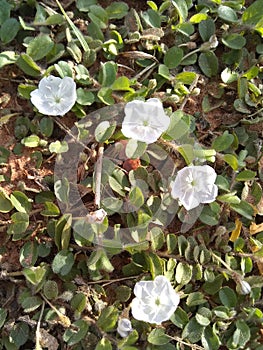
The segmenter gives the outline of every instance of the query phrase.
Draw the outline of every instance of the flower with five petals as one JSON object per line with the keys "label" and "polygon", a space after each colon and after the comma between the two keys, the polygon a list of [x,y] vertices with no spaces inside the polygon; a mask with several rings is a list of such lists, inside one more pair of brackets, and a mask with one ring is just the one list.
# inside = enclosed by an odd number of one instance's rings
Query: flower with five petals
{"label": "flower with five petals", "polygon": [[169,320],[172,315],[176,310],[180,300],[179,294],[174,290],[169,280],[164,276],[159,275],[152,281],[143,281],[137,282],[134,289],[134,293],[136,297],[132,300],[131,307],[132,314],[135,319],[151,323],[160,324],[164,321]]}
{"label": "flower with five petals", "polygon": [[218,188],[215,182],[217,175],[214,169],[208,165],[196,166],[192,165],[184,168],[178,171],[175,181],[172,183],[172,187],[171,194],[174,199],[178,198],[181,203],[187,211],[197,207],[201,203],[209,203],[214,202],[218,193]]}
{"label": "flower with five petals", "polygon": [[50,75],[51,76],[45,77],[41,80],[37,89],[31,92],[31,101],[33,105],[37,108],[39,112],[46,115],[55,116],[63,116],[72,108],[75,103],[77,98],[76,89],[76,84],[71,77],[67,77],[61,78]]}
{"label": "flower with five petals", "polygon": [[145,102],[140,100],[135,100],[127,103],[125,107],[125,116],[122,125],[122,130],[123,135],[129,138],[139,141],[144,142],[148,144],[153,143],[160,137],[163,132],[167,130],[170,123],[170,118],[166,115],[161,102],[155,98],[151,98]]}

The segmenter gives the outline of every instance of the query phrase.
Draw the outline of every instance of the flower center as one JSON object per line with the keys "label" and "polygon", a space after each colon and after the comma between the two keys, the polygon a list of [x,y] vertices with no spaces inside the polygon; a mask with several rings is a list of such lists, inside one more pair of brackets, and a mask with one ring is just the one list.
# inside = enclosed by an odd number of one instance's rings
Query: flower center
{"label": "flower center", "polygon": [[160,299],[157,297],[155,300],[155,304],[158,306],[161,304]]}
{"label": "flower center", "polygon": [[193,187],[196,186],[197,182],[193,179],[193,176],[189,175],[188,177],[187,175],[186,182]]}
{"label": "flower center", "polygon": [[143,122],[143,126],[148,126],[149,125],[149,121],[145,120]]}
{"label": "flower center", "polygon": [[54,97],[55,103],[59,104],[61,101],[61,97],[57,96]]}

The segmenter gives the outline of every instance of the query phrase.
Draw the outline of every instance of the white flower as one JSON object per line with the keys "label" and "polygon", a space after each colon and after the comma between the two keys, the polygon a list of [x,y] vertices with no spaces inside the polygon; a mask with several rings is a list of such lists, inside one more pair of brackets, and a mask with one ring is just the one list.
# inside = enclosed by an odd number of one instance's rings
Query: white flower
{"label": "white flower", "polygon": [[60,116],[64,115],[72,108],[75,103],[77,98],[76,89],[76,85],[74,81],[71,77],[64,77],[63,79],[51,75],[40,80],[38,89],[31,92],[31,101],[34,106],[38,109],[40,113],[52,116]]}
{"label": "white flower", "polygon": [[122,338],[127,337],[132,330],[133,330],[130,320],[126,318],[121,318],[120,320],[119,318],[118,324],[117,331]]}
{"label": "white flower", "polygon": [[171,194],[174,199],[178,198],[181,203],[185,208],[186,210],[190,210],[196,207],[201,203],[210,203],[214,201],[218,193],[218,187],[214,184],[216,179],[217,175],[213,168],[207,165],[201,166],[189,166],[182,169],[178,171],[177,176],[175,180],[172,184]]}
{"label": "white flower", "polygon": [[159,100],[155,98],[151,98],[145,102],[139,100],[135,100],[126,104],[125,109],[125,116],[122,125],[122,131],[123,135],[129,138],[149,144],[155,142],[160,136],[163,132],[167,130],[170,123],[170,119],[165,113],[162,104]]}
{"label": "white flower", "polygon": [[132,314],[135,319],[151,323],[160,324],[164,321],[169,320],[172,315],[175,311],[179,303],[180,299],[179,294],[175,292],[171,284],[167,278],[163,276],[157,276],[154,281],[143,281],[137,282],[134,289],[134,293],[136,297],[132,300],[131,307]]}

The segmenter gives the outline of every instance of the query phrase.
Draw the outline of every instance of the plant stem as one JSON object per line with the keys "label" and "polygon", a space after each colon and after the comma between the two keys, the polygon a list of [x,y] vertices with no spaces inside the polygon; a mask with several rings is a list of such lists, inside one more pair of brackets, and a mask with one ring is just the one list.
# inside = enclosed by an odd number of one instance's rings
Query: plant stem
{"label": "plant stem", "polygon": [[99,208],[100,208],[101,196],[101,185],[102,167],[103,161],[104,147],[103,143],[100,143],[99,145],[98,152],[98,156],[96,164],[95,181],[95,205]]}

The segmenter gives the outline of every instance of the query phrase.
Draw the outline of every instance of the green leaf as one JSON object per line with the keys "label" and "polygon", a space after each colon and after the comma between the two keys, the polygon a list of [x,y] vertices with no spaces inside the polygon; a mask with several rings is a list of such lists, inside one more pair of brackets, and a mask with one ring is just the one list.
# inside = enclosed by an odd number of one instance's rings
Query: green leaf
{"label": "green leaf", "polygon": [[21,305],[23,308],[25,313],[29,313],[34,311],[38,309],[42,304],[43,302],[41,298],[37,296],[29,296],[31,297],[27,297],[22,301]]}
{"label": "green leaf", "polygon": [[26,323],[22,322],[18,322],[20,323],[16,323],[12,328],[9,337],[10,335],[10,339],[18,348],[25,344],[27,342],[29,335],[29,331],[30,331],[29,327]]}
{"label": "green leaf", "polygon": [[211,77],[216,75],[218,71],[218,60],[216,55],[212,51],[208,51],[206,52],[202,52],[199,57],[198,60],[199,65],[202,71],[206,76]]}
{"label": "green leaf", "polygon": [[216,333],[212,327],[208,326],[204,329],[201,340],[203,346],[205,350],[209,350],[213,349],[214,350],[218,350],[221,344],[221,342],[219,337]]}
{"label": "green leaf", "polygon": [[166,65],[162,64],[161,63],[158,67],[158,74],[162,77],[168,80],[170,79],[170,74],[169,69]]}
{"label": "green leaf", "polygon": [[84,12],[88,12],[91,5],[95,5],[97,4],[97,0],[77,0],[76,3],[76,7],[77,7],[79,11]]}
{"label": "green leaf", "polygon": [[236,156],[232,154],[225,154],[223,157],[224,161],[230,165],[234,171],[237,171],[238,169],[239,163],[238,165],[238,160]]}
{"label": "green leaf", "polygon": [[188,295],[186,302],[187,306],[191,307],[204,304],[206,303],[206,301],[203,294],[200,292],[193,292]]}
{"label": "green leaf", "polygon": [[99,82],[102,86],[103,87],[111,87],[114,83],[116,79],[117,69],[117,65],[115,62],[109,61],[105,63],[101,63],[101,65],[99,73]]}
{"label": "green leaf", "polygon": [[90,91],[88,91],[82,88],[78,88],[77,91],[77,100],[76,100],[78,104],[86,106],[93,105],[91,104],[95,101],[95,97],[94,94]]}
{"label": "green leaf", "polygon": [[212,226],[217,225],[219,220],[218,221],[218,216],[217,214],[213,212],[209,206],[205,206],[202,211],[199,217],[199,220],[207,225]]}
{"label": "green leaf", "polygon": [[198,29],[202,39],[205,42],[210,40],[211,36],[215,34],[215,31],[216,29],[214,21],[213,22],[212,18],[208,18],[207,20],[203,21],[198,24]]}
{"label": "green leaf", "polygon": [[52,153],[56,153],[58,154],[67,152],[69,148],[68,145],[66,141],[60,141],[56,140],[58,141],[52,142],[50,143],[49,147],[49,151]]}
{"label": "green leaf", "polygon": [[21,265],[26,268],[32,266],[36,263],[38,256],[37,249],[37,245],[35,241],[27,241],[23,246],[20,251],[20,255],[19,260]]}
{"label": "green leaf", "polygon": [[185,325],[189,322],[189,318],[185,310],[179,306],[171,317],[170,320],[175,326],[181,329],[185,327]]}
{"label": "green leaf", "polygon": [[27,147],[32,148],[38,147],[39,146],[40,138],[36,135],[31,135],[27,137],[26,137],[21,140],[21,143]]}
{"label": "green leaf", "polygon": [[114,98],[112,96],[112,92],[113,92],[111,88],[106,87],[102,87],[99,91],[97,96],[104,104],[109,105],[113,105],[115,102]]}
{"label": "green leaf", "polygon": [[262,18],[262,1],[260,0],[255,0],[257,1],[253,1],[249,7],[245,10],[242,16],[242,20],[244,24],[253,25],[255,26]]}
{"label": "green leaf", "polygon": [[156,251],[156,250],[161,249],[165,241],[164,233],[163,232],[161,228],[156,226],[157,227],[153,227],[150,231],[150,235],[151,239],[150,238],[152,249]]}
{"label": "green leaf", "polygon": [[64,17],[60,14],[56,13],[51,15],[46,19],[45,24],[48,25],[60,25],[64,23],[65,21]]}
{"label": "green leaf", "polygon": [[45,57],[52,49],[54,45],[54,43],[50,37],[50,36],[46,34],[42,34],[33,39],[28,45],[26,52],[27,55],[29,56],[35,61],[39,60]]}
{"label": "green leaf", "polygon": [[208,17],[209,16],[205,13],[196,13],[198,14],[193,14],[195,15],[191,16],[190,21],[190,23],[196,24],[206,20]]}
{"label": "green leaf", "polygon": [[114,82],[111,87],[112,90],[117,91],[128,91],[132,92],[135,91],[131,88],[130,87],[130,81],[127,77],[123,76],[119,77],[118,77]]}
{"label": "green leaf", "polygon": [[224,151],[230,147],[234,140],[234,136],[231,134],[226,130],[223,134],[219,136],[214,140],[212,144],[212,148],[213,148],[218,152]]}
{"label": "green leaf", "polygon": [[61,274],[62,276],[66,276],[71,270],[74,264],[74,255],[70,252],[67,250],[61,250],[54,258],[53,262],[52,263],[52,268],[53,272],[57,274]]}
{"label": "green leaf", "polygon": [[5,213],[7,213],[12,210],[13,206],[13,205],[8,197],[4,194],[5,193],[0,191],[0,212]]}
{"label": "green leaf", "polygon": [[129,139],[129,140],[126,146],[125,151],[127,158],[134,159],[140,158],[145,152],[147,148],[147,144],[143,142],[132,139]]}
{"label": "green leaf", "polygon": [[108,15],[105,9],[98,5],[93,5],[91,6],[90,6],[88,15],[92,22],[93,22],[97,25],[102,29],[106,29],[107,28],[108,20]]}
{"label": "green leaf", "polygon": [[28,197],[22,192],[18,191],[14,191],[10,196],[10,198],[11,202],[16,209],[18,211],[24,213],[29,213],[31,209],[31,203]]}
{"label": "green leaf", "polygon": [[1,329],[4,324],[7,316],[7,312],[4,308],[0,308],[0,327]]}
{"label": "green leaf", "polygon": [[47,272],[47,267],[45,266],[41,267],[40,266],[36,267],[23,268],[23,273],[26,278],[26,280],[35,286],[39,285],[43,280]]}
{"label": "green leaf", "polygon": [[239,204],[241,200],[240,199],[239,197],[234,194],[236,194],[236,190],[235,192],[232,192],[221,195],[217,197],[218,200],[222,202],[235,204]]}
{"label": "green leaf", "polygon": [[230,23],[234,23],[238,22],[238,17],[235,11],[230,7],[222,5],[221,4],[218,8],[218,16],[225,21]]}
{"label": "green leaf", "polygon": [[14,18],[9,18],[4,22],[0,28],[0,38],[4,45],[12,41],[16,36],[20,28],[20,23]]}
{"label": "green leaf", "polygon": [[249,111],[248,107],[242,99],[236,99],[234,102],[234,108],[239,112],[246,114],[250,114],[250,109]]}
{"label": "green leaf", "polygon": [[172,0],[172,4],[176,9],[179,16],[180,22],[180,23],[184,23],[186,21],[188,14],[187,2],[184,0]]}
{"label": "green leaf", "polygon": [[246,323],[244,320],[237,320],[236,323],[236,329],[233,335],[232,339],[232,343],[231,345],[235,348],[244,348],[246,344],[250,339],[251,334],[250,329],[250,328]]}
{"label": "green leaf", "polygon": [[114,132],[116,127],[116,124],[110,125],[111,124],[107,121],[104,121],[99,124],[98,125],[95,130],[95,138],[98,142],[102,143],[110,139]]}
{"label": "green leaf", "polygon": [[48,300],[56,299],[58,295],[59,291],[58,288],[58,284],[55,282],[57,281],[49,280],[47,281],[46,281],[43,288],[43,292],[45,296]]}
{"label": "green leaf", "polygon": [[112,2],[106,9],[107,14],[109,19],[120,19],[127,15],[129,8],[129,6],[124,2],[120,1],[116,2]]}
{"label": "green leaf", "polygon": [[105,338],[102,338],[98,343],[96,346],[95,350],[112,350],[112,346],[109,340]]}
{"label": "green leaf", "polygon": [[210,324],[212,317],[212,313],[209,308],[204,307],[200,307],[198,310],[198,311],[195,316],[198,323],[203,326],[208,326]]}
{"label": "green leaf", "polygon": [[10,12],[12,8],[12,7],[10,3],[4,0],[1,0],[0,3],[0,25],[2,25],[10,16]]}
{"label": "green leaf", "polygon": [[58,200],[63,203],[68,203],[69,199],[69,194],[70,188],[69,184],[68,179],[63,177],[61,180],[57,180],[54,185],[54,192]]}
{"label": "green leaf", "polygon": [[238,181],[249,181],[254,179],[256,175],[256,172],[249,170],[245,170],[241,171],[236,177],[235,180]]}
{"label": "green leaf", "polygon": [[242,35],[233,33],[226,36],[222,37],[222,41],[224,45],[230,48],[235,50],[239,50],[240,49],[246,45],[246,40]]}
{"label": "green leaf", "polygon": [[170,122],[169,126],[164,135],[164,139],[168,136],[169,139],[174,140],[178,140],[181,138],[189,131],[190,127],[190,122],[187,120],[188,116],[183,111],[179,110],[178,110],[171,114],[170,118]]}
{"label": "green leaf", "polygon": [[208,281],[206,281],[203,285],[203,289],[206,293],[210,295],[214,295],[220,290],[224,279],[223,275],[219,275],[215,277],[212,282]]}
{"label": "green leaf", "polygon": [[12,64],[16,62],[17,58],[18,57],[14,51],[4,51],[0,53],[0,68],[4,67],[5,65]]}
{"label": "green leaf", "polygon": [[141,15],[143,19],[147,24],[149,26],[153,28],[160,28],[161,26],[161,18],[160,14],[152,9],[148,9],[147,11],[142,13]]}
{"label": "green leaf", "polygon": [[118,319],[118,312],[117,308],[111,305],[103,309],[101,313],[97,322],[98,327],[100,327],[104,332],[108,332],[114,329]]}
{"label": "green leaf", "polygon": [[237,297],[235,292],[230,288],[226,286],[226,287],[221,288],[219,292],[219,298],[222,304],[227,307],[230,308],[234,308],[237,304]]}
{"label": "green leaf", "polygon": [[44,117],[40,120],[39,127],[40,131],[44,137],[50,137],[52,135],[54,127],[54,123],[52,118],[48,117]]}
{"label": "green leaf", "polygon": [[19,212],[18,213],[14,213],[11,217],[12,222],[7,231],[8,234],[14,234],[12,235],[24,233],[29,225],[29,217],[27,213]]}
{"label": "green leaf", "polygon": [[164,57],[164,63],[169,69],[173,69],[177,67],[181,62],[184,54],[182,49],[177,47],[178,46],[174,46],[170,48],[169,48]]}
{"label": "green leaf", "polygon": [[232,204],[230,205],[231,209],[235,210],[238,213],[249,220],[251,220],[253,219],[254,211],[253,207],[248,203],[245,201],[241,200],[239,204]]}
{"label": "green leaf", "polygon": [[46,202],[45,201],[44,206],[45,209],[41,211],[41,215],[44,216],[56,216],[60,215],[60,211],[59,209],[54,203],[50,202]]}
{"label": "green leaf", "polygon": [[147,339],[150,344],[159,345],[163,345],[169,343],[169,341],[172,339],[165,334],[165,330],[160,328],[154,328],[149,334]]}
{"label": "green leaf", "polygon": [[83,312],[86,306],[87,302],[87,301],[86,297],[84,293],[78,292],[80,293],[75,294],[73,298],[71,299],[70,304],[73,310],[78,311],[79,313]]}
{"label": "green leaf", "polygon": [[179,262],[179,263],[176,268],[175,276],[177,283],[183,285],[187,285],[190,281],[192,277],[192,266],[182,262]]}
{"label": "green leaf", "polygon": [[196,320],[195,318],[192,318],[184,328],[182,334],[182,338],[185,339],[186,339],[192,343],[197,343],[201,338],[205,327],[200,325]]}
{"label": "green leaf", "polygon": [[135,210],[140,208],[144,203],[144,197],[142,192],[140,188],[138,187],[133,187],[129,193],[129,200],[132,205],[136,208]]}
{"label": "green leaf", "polygon": [[76,344],[81,343],[82,339],[84,339],[87,333],[89,326],[89,324],[85,321],[80,319],[73,323],[71,328],[66,329],[64,335],[63,334],[63,339],[67,344],[70,348],[71,347]]}
{"label": "green leaf", "polygon": [[59,250],[60,249],[67,249],[70,241],[71,236],[71,232],[72,216],[69,212],[68,214],[64,214],[57,222],[55,228],[55,243]]}

